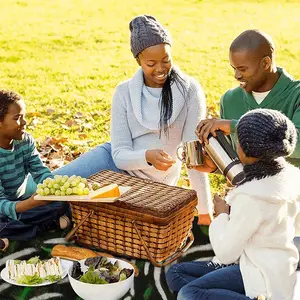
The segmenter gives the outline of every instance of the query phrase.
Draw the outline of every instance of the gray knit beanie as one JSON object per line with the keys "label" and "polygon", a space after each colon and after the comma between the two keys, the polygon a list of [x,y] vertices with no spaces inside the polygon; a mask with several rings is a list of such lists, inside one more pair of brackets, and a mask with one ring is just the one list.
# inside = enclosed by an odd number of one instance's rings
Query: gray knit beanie
{"label": "gray knit beanie", "polygon": [[146,48],[160,44],[167,44],[171,45],[171,38],[167,30],[163,28],[163,27],[153,16],[147,15],[136,16],[130,23],[129,26],[131,33],[130,41],[131,45],[131,51],[135,58]]}
{"label": "gray knit beanie", "polygon": [[297,140],[297,131],[293,123],[284,115],[279,111],[268,109],[255,109],[244,114],[240,119],[237,126],[237,134],[240,145],[246,156],[258,158],[268,158],[266,159],[288,156],[292,154],[295,148]]}

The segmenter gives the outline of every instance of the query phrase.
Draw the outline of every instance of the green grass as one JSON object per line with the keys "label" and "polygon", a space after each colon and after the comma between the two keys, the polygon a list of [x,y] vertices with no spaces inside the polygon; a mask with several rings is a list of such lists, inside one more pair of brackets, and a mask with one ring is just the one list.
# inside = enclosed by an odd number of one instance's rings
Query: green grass
{"label": "green grass", "polygon": [[[109,139],[110,103],[115,86],[121,81],[130,77],[138,67],[130,52],[128,23],[135,15],[147,13],[156,16],[160,22],[168,28],[173,38],[173,59],[184,71],[198,79],[205,89],[209,113],[214,114],[218,113],[219,98],[228,89],[236,85],[231,68],[228,62],[228,49],[232,40],[242,31],[251,28],[257,28],[268,32],[274,39],[277,49],[277,62],[296,77],[300,78],[300,37],[298,33],[300,26],[300,3],[296,1],[242,1],[150,0],[130,0],[126,1],[106,0],[53,0],[49,1],[33,0],[24,1],[6,0],[0,2],[0,76],[1,88],[16,90],[24,96],[27,103],[28,118],[29,124],[35,114],[38,121],[37,125],[28,128],[36,138],[42,140],[47,136],[67,137],[71,140],[80,140],[79,133],[86,133],[88,142],[85,150]],[[90,123],[91,128],[78,125],[68,128],[62,126],[68,120],[72,119],[76,112],[84,113],[83,124]],[[50,115],[46,111],[54,108],[54,113]]]}

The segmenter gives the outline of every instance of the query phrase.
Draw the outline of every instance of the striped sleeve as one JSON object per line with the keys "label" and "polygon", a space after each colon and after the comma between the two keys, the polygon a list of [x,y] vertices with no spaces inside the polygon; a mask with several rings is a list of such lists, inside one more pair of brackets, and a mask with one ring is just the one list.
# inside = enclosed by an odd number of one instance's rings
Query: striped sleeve
{"label": "striped sleeve", "polygon": [[5,215],[15,220],[17,220],[17,216],[15,206],[16,208],[16,204],[20,201],[12,201],[8,200],[6,194],[5,196],[4,188],[3,188],[1,180],[0,181],[0,213]]}
{"label": "striped sleeve", "polygon": [[31,175],[32,175],[33,179],[37,184],[42,182],[45,178],[52,177],[53,177],[52,173],[51,172],[43,163],[40,157],[40,155],[36,148],[35,142],[32,136],[28,134],[28,146],[26,156],[28,170]]}

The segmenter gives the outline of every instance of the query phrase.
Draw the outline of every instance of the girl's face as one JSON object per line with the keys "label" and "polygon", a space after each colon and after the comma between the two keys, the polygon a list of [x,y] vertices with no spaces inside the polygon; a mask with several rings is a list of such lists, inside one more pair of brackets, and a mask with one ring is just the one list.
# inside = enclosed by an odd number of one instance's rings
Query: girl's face
{"label": "girl's face", "polygon": [[22,139],[25,132],[26,124],[27,123],[25,119],[25,104],[23,100],[19,100],[9,106],[8,111],[3,120],[4,121],[0,121],[0,135],[2,139],[7,141],[15,139],[16,140],[20,140]]}
{"label": "girl's face", "polygon": [[150,87],[159,88],[163,87],[164,84],[167,79],[169,72],[171,71],[172,65],[171,46],[167,44],[160,44],[147,48],[140,53],[137,59],[137,61],[143,70],[144,76],[145,85]]}

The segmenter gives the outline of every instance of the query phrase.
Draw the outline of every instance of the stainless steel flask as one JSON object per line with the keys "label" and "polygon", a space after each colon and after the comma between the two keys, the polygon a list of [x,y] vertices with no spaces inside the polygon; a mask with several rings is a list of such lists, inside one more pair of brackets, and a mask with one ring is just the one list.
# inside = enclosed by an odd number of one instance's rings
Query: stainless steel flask
{"label": "stainless steel flask", "polygon": [[241,182],[245,179],[245,175],[243,170],[243,166],[240,161],[236,153],[233,149],[226,136],[222,132],[218,130],[215,137],[210,134],[208,138],[210,144],[204,145],[204,149],[217,166],[224,176],[226,176],[229,181],[234,185],[236,185]]}

